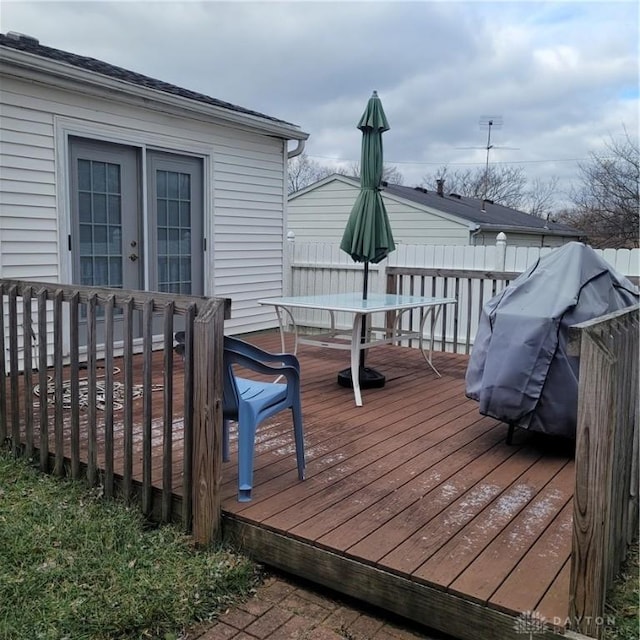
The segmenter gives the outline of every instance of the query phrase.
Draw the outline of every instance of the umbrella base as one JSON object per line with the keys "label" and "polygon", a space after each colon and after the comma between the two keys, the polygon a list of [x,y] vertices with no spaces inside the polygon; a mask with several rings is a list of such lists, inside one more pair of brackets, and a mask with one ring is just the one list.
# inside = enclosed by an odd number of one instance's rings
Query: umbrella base
{"label": "umbrella base", "polygon": [[[359,369],[359,383],[361,389],[376,388],[380,388],[384,387],[386,380],[385,376],[379,372],[368,367],[361,367]],[[337,381],[340,386],[349,388],[353,388],[353,383],[351,373],[351,369],[347,368],[339,372],[337,377]]]}

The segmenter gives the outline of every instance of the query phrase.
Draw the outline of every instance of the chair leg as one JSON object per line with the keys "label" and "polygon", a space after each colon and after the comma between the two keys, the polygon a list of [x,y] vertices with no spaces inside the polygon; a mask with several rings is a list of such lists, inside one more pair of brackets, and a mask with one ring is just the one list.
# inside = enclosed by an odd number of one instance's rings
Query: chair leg
{"label": "chair leg", "polygon": [[224,462],[228,462],[230,457],[230,444],[229,440],[230,420],[226,419],[223,422],[223,441],[222,445],[223,449],[222,454]]}
{"label": "chair leg", "polygon": [[238,422],[238,502],[247,502],[251,500],[252,487],[253,481],[253,466],[256,428],[256,417],[250,407],[245,404],[242,404],[239,411]]}
{"label": "chair leg", "polygon": [[296,451],[296,455],[299,480],[304,480],[306,467],[304,449],[304,437],[302,413],[300,403],[296,402],[292,407],[293,420]]}

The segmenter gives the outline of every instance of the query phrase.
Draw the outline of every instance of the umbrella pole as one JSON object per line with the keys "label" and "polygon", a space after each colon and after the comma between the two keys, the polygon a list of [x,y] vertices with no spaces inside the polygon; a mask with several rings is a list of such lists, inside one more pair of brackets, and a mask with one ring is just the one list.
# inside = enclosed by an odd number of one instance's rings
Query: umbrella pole
{"label": "umbrella pole", "polygon": [[[386,379],[384,375],[375,370],[365,367],[365,350],[361,348],[359,358],[359,384],[362,389],[371,388],[379,388],[385,385]],[[351,369],[347,368],[338,373],[338,384],[344,387],[353,388],[353,383],[351,375]],[[363,300],[368,299],[368,292],[369,262],[365,261],[364,267]],[[361,329],[361,344],[366,343],[367,333],[367,314],[363,314],[363,319]]]}
{"label": "umbrella pole", "polygon": [[[364,271],[363,294],[363,300],[367,300],[368,296],[369,267],[369,261],[364,261]],[[367,315],[365,314],[363,318],[361,329],[361,344],[364,344],[366,342],[367,330]],[[359,364],[362,369],[365,365],[365,351],[363,348],[360,352],[360,360]]]}
{"label": "umbrella pole", "polygon": [[369,262],[365,260],[364,267],[364,271],[363,294],[363,298],[365,301],[368,297],[368,291],[369,269]]}

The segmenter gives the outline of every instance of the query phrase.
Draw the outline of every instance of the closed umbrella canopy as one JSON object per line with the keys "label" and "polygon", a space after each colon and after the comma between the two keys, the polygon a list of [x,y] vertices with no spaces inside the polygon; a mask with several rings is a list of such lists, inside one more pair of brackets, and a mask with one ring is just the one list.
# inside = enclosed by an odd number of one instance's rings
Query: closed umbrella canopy
{"label": "closed umbrella canopy", "polygon": [[[340,246],[342,250],[351,255],[354,261],[364,263],[363,286],[363,299],[368,299],[368,279],[369,263],[378,263],[396,248],[381,192],[383,167],[383,155],[382,134],[390,128],[376,90],[374,91],[357,126],[362,132],[361,162],[360,171],[360,191],[351,211]],[[384,386],[385,378],[381,373],[365,366],[365,350],[361,349],[360,356],[359,384],[363,388]],[[338,374],[338,383],[343,386],[352,386],[351,369],[345,369]],[[366,343],[367,328],[365,315],[361,331],[361,343]]]}
{"label": "closed umbrella canopy", "polygon": [[354,261],[368,263],[378,263],[395,249],[395,245],[384,202],[380,193],[383,169],[383,156],[382,133],[390,129],[380,100],[375,90],[358,124],[358,129],[362,130],[361,169],[361,190],[353,207],[342,238],[341,249],[350,255]]}

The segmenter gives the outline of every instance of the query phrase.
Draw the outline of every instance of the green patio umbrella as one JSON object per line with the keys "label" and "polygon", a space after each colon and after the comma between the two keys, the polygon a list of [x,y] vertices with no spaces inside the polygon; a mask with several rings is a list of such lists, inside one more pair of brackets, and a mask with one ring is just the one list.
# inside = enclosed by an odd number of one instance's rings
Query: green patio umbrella
{"label": "green patio umbrella", "polygon": [[[378,263],[396,249],[384,202],[381,195],[383,166],[383,153],[382,134],[390,128],[377,92],[374,91],[357,126],[362,132],[360,176],[360,191],[351,211],[340,246],[342,250],[351,255],[354,261],[364,263],[363,299],[368,298],[369,263]],[[384,376],[364,367],[364,349],[360,355],[360,386],[384,386]],[[342,386],[351,386],[350,369],[339,373],[338,380]],[[367,328],[363,325],[361,341],[365,341]]]}
{"label": "green patio umbrella", "polygon": [[[369,263],[378,263],[395,249],[394,241],[385,206],[380,191],[382,186],[383,156],[382,133],[390,129],[381,102],[375,90],[357,126],[362,132],[360,192],[350,214],[341,243],[341,249],[350,255],[354,261],[363,262],[367,272]],[[364,294],[366,298],[367,279],[365,279]]]}

